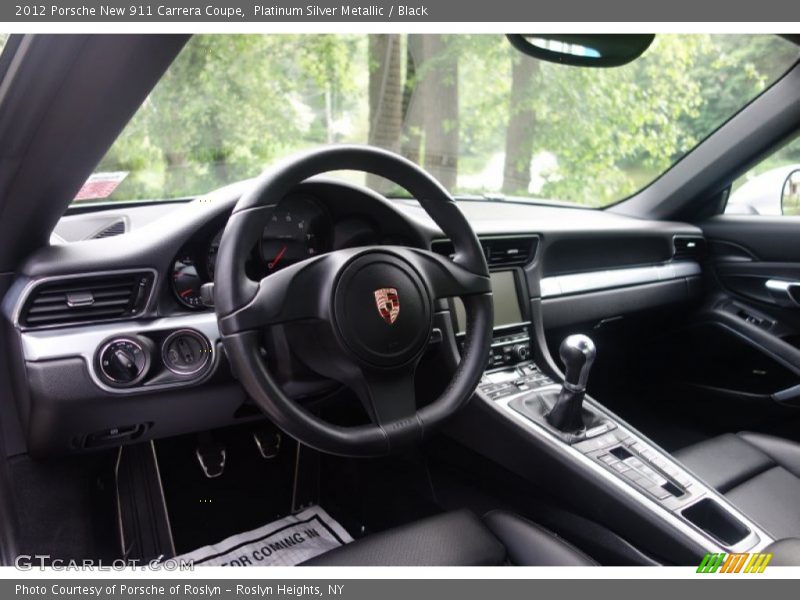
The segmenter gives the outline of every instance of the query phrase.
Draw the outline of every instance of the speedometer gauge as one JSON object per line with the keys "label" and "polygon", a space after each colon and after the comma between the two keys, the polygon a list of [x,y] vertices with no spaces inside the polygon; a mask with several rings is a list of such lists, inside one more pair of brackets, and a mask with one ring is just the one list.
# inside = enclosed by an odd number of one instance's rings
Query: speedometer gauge
{"label": "speedometer gauge", "polygon": [[172,286],[178,300],[187,307],[194,308],[200,308],[203,306],[200,294],[200,288],[203,283],[199,275],[194,261],[191,256],[179,256],[174,262],[172,270]]}
{"label": "speedometer gauge", "polygon": [[294,195],[282,200],[275,208],[264,231],[261,246],[261,255],[269,274],[286,266],[328,251],[330,247],[330,220],[325,210],[312,199]]}

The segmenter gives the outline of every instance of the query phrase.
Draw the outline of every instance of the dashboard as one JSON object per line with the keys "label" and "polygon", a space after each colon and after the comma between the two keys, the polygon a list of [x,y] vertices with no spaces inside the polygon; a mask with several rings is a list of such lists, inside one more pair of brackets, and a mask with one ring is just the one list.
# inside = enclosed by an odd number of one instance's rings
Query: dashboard
{"label": "dashboard", "polygon": [[[246,181],[190,202],[124,207],[64,216],[54,233],[64,241],[42,248],[25,263],[1,306],[17,401],[13,407],[24,427],[9,444],[36,455],[60,454],[220,427],[259,417],[226,360],[213,308],[203,305],[201,286],[214,281],[218,248],[230,213],[250,184]],[[700,268],[696,257],[679,255],[677,239],[700,237],[700,230],[688,224],[637,220],[601,211],[465,199],[457,203],[478,235],[489,263],[495,292],[497,344],[491,359],[498,365],[534,356],[542,350],[544,330],[685,301],[697,291]],[[372,245],[403,245],[451,255],[452,245],[415,200],[388,200],[365,188],[336,180],[314,179],[300,184],[293,192],[277,201],[246,264],[247,275],[256,281],[308,257],[345,248]],[[442,349],[457,348],[464,328],[463,311],[454,299],[436,304],[437,327]],[[290,362],[280,373],[288,394],[298,398],[313,397],[315,384],[299,366]],[[291,339],[279,336],[265,350],[266,357],[291,357]],[[102,233],[123,223],[116,236]]]}

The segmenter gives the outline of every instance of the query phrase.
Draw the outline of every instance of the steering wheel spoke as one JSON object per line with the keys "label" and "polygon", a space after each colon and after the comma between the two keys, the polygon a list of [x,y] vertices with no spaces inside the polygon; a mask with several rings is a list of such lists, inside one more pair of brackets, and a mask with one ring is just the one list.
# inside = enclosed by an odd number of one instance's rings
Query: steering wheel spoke
{"label": "steering wheel spoke", "polygon": [[315,258],[289,266],[262,279],[255,285],[255,292],[248,303],[229,314],[220,318],[219,323],[221,332],[226,335],[298,320],[325,319],[328,315],[327,297],[325,291],[330,285],[331,264],[334,260],[333,255],[322,255]]}
{"label": "steering wheel spoke", "polygon": [[396,422],[402,422],[414,417],[416,410],[416,396],[414,386],[414,373],[416,369],[416,363],[398,371],[387,372],[369,371],[365,372],[361,385],[357,386],[355,390],[373,423],[382,426],[387,426]]}
{"label": "steering wheel spoke", "polygon": [[391,250],[398,253],[414,265],[417,270],[423,275],[430,289],[433,298],[437,299],[441,298],[470,296],[491,293],[491,284],[488,275],[475,273],[448,258],[429,251],[403,247],[392,247]]}

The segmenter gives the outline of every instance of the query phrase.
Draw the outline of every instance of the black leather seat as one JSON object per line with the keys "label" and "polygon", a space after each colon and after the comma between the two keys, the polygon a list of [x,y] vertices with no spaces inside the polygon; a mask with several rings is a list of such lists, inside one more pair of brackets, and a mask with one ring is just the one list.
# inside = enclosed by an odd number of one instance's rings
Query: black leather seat
{"label": "black leather seat", "polygon": [[519,516],[503,511],[492,511],[481,519],[465,509],[431,517],[388,531],[371,535],[307,561],[304,565],[325,566],[490,566],[509,564],[535,566],[590,566],[595,564],[590,558],[553,533]]}
{"label": "black leather seat", "polygon": [[728,434],[700,443],[677,452],[675,456],[691,470],[729,499],[731,503],[761,526],[775,538],[800,537],[800,444],[776,437],[760,434],[743,432],[736,434]]}

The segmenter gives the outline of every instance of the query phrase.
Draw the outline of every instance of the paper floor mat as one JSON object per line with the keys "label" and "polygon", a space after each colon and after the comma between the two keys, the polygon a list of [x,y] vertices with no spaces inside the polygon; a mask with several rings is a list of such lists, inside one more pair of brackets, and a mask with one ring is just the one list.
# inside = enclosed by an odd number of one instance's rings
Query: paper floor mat
{"label": "paper floor mat", "polygon": [[352,541],[351,536],[319,506],[313,506],[298,513],[270,523],[254,530],[232,536],[218,543],[202,547],[177,558],[184,560],[190,560],[199,566],[290,566],[299,564],[316,556]]}

